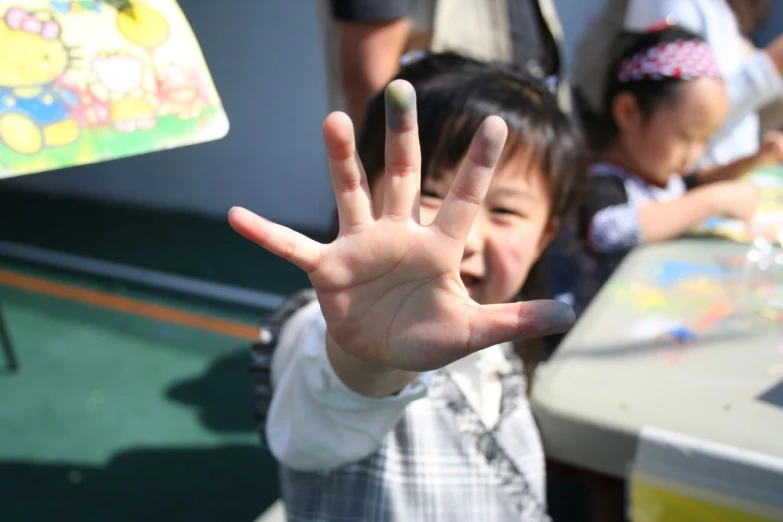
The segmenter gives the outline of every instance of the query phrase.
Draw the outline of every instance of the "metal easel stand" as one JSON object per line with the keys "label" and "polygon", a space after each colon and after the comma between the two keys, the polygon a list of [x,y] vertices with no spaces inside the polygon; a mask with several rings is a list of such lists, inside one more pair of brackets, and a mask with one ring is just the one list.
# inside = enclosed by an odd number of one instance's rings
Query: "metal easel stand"
{"label": "metal easel stand", "polygon": [[2,304],[0,301],[0,344],[2,347],[6,360],[8,370],[12,373],[17,371],[19,366],[17,357],[16,356],[4,316],[2,309]]}

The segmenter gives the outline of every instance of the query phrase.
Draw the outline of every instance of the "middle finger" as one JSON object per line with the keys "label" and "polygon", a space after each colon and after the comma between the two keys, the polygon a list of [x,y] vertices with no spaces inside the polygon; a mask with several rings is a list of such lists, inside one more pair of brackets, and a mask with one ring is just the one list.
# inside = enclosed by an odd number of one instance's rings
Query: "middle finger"
{"label": "middle finger", "polygon": [[416,96],[413,86],[404,80],[395,80],[388,85],[385,91],[386,115],[385,170],[383,215],[395,219],[406,219],[412,217],[418,222],[419,217],[420,179],[421,158],[418,131],[416,105]]}

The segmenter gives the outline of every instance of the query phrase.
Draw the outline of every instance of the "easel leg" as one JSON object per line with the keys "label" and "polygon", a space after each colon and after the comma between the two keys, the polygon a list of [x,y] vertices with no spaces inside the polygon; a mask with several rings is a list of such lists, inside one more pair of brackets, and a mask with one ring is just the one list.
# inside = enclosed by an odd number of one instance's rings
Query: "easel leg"
{"label": "easel leg", "polygon": [[2,306],[0,304],[0,345],[1,345],[6,358],[8,367],[11,372],[15,372],[18,368],[18,361],[15,353],[13,347],[9,333],[2,310]]}

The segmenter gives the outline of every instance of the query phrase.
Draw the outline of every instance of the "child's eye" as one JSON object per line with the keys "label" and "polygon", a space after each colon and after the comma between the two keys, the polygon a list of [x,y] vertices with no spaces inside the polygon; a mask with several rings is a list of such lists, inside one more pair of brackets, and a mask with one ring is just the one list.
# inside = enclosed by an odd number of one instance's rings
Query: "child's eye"
{"label": "child's eye", "polygon": [[496,214],[501,215],[516,217],[524,217],[524,213],[518,210],[505,207],[496,207],[492,209],[492,213]]}
{"label": "child's eye", "polygon": [[421,194],[422,197],[428,197],[438,199],[443,199],[443,197],[431,190],[426,189],[422,189]]}

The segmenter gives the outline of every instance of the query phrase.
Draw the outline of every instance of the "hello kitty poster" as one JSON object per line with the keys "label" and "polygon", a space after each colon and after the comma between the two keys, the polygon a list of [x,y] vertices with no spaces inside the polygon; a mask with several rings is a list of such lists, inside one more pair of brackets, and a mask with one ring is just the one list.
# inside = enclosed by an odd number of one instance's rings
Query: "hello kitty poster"
{"label": "hello kitty poster", "polygon": [[0,0],[0,178],[15,176],[108,160],[219,139],[226,135],[229,124],[196,38],[175,0]]}

